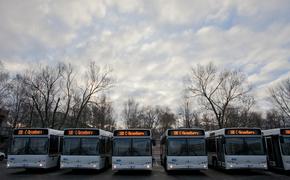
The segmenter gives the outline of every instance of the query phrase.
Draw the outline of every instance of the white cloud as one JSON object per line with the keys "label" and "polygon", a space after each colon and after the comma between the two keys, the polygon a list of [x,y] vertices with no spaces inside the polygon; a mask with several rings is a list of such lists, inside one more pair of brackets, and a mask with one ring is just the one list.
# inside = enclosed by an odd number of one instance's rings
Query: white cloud
{"label": "white cloud", "polygon": [[99,1],[0,1],[0,60],[5,61],[6,66],[11,72],[23,69],[30,63],[55,59],[60,59],[74,64],[84,72],[87,61],[94,59],[101,65],[110,64],[114,70],[114,76],[118,79],[114,90],[110,90],[117,109],[120,109],[125,99],[131,96],[136,98],[147,105],[167,105],[173,108],[177,108],[183,84],[182,79],[188,72],[190,67],[199,63],[203,64],[212,61],[222,68],[239,68],[249,75],[249,81],[254,84],[258,99],[262,101],[267,95],[265,89],[274,82],[289,75],[290,43],[290,16],[288,12],[290,4],[283,0],[278,0],[264,2],[253,0],[229,1],[207,0],[193,1],[189,0],[179,1],[168,0],[136,1],[129,0],[123,1],[113,1],[109,0]]}

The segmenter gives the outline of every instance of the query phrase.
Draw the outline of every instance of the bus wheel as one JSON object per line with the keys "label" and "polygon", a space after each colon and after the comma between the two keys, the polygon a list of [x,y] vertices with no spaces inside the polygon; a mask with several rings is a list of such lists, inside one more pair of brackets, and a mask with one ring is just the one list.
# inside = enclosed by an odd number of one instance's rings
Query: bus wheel
{"label": "bus wheel", "polygon": [[216,169],[218,165],[217,164],[217,160],[215,159],[214,158],[212,163],[214,168]]}
{"label": "bus wheel", "polygon": [[4,156],[0,156],[0,161],[3,161],[4,160]]}
{"label": "bus wheel", "polygon": [[163,165],[166,172],[168,172],[167,161],[165,159],[164,165]]}
{"label": "bus wheel", "polygon": [[110,167],[109,158],[106,158],[105,164],[105,168],[108,169]]}

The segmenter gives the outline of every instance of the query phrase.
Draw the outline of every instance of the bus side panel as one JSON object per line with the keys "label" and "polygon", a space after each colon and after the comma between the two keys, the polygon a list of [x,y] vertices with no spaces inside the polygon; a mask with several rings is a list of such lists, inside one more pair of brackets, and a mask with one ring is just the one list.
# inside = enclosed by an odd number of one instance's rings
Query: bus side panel
{"label": "bus side panel", "polygon": [[8,155],[7,168],[49,168],[56,167],[58,162],[58,156],[49,157],[48,155]]}
{"label": "bus side panel", "polygon": [[130,170],[128,169],[135,170],[133,169],[140,170],[152,170],[152,156],[130,156],[132,157],[124,156],[113,156],[112,159],[112,169],[115,170]]}

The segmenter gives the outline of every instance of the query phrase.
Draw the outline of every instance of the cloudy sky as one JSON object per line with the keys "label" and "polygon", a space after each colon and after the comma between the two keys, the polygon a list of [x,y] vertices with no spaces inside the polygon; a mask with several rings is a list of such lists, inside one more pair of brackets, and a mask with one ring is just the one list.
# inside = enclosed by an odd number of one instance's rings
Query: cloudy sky
{"label": "cloudy sky", "polygon": [[109,65],[113,68],[116,79],[116,86],[111,92],[111,97],[117,108],[129,97],[133,97],[142,103],[149,105],[167,105],[174,109],[178,105],[183,87],[182,79],[189,71],[190,67],[199,64],[205,64],[211,61],[222,68],[236,68],[242,70],[249,76],[249,80],[254,86],[253,92],[257,97],[260,108],[267,108],[264,101],[267,94],[267,87],[290,75],[290,0],[222,0],[175,0],[146,0],[142,1],[126,0],[106,0],[102,1],[84,0],[77,1],[69,0],[18,0],[0,0],[0,59],[4,64],[6,69],[13,73],[21,71],[35,63],[55,64],[58,60],[70,62],[80,67],[93,59],[97,61],[99,65]]}

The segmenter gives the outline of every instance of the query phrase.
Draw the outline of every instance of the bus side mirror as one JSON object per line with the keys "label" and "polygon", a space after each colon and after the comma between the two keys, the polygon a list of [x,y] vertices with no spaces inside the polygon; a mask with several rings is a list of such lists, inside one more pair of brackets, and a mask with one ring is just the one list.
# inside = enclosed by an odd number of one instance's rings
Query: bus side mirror
{"label": "bus side mirror", "polygon": [[280,139],[280,143],[282,143],[283,145],[284,141],[284,139],[281,135],[279,138]]}
{"label": "bus side mirror", "polygon": [[152,141],[152,145],[155,146],[156,144],[156,140],[154,138]]}

